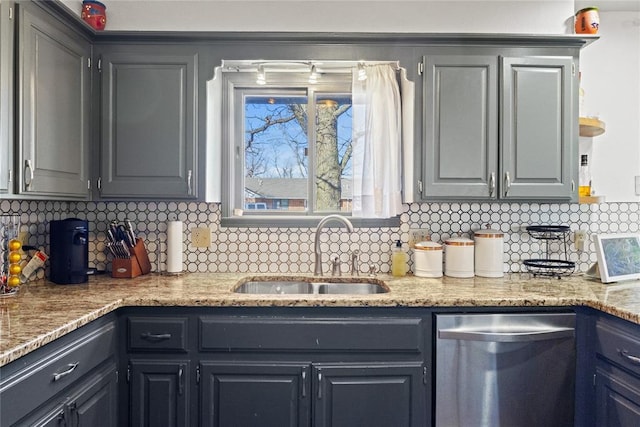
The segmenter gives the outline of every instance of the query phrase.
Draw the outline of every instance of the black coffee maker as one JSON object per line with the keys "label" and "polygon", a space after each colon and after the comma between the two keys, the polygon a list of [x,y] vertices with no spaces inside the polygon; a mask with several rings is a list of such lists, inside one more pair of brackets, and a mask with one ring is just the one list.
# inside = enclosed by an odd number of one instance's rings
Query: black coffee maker
{"label": "black coffee maker", "polygon": [[88,264],[88,221],[71,218],[70,219],[50,221],[50,275],[49,279],[53,282],[59,284],[75,284],[87,282],[89,273]]}

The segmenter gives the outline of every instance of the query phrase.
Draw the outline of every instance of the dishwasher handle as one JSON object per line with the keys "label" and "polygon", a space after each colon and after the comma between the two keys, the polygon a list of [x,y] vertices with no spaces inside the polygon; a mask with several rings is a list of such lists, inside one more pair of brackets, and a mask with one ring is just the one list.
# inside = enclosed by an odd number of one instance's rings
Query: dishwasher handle
{"label": "dishwasher handle", "polygon": [[564,327],[559,327],[555,328],[537,329],[526,331],[517,331],[519,332],[507,331],[503,332],[497,331],[458,328],[452,329],[442,329],[438,330],[438,339],[444,339],[491,342],[506,342],[511,343],[541,341],[573,337],[575,336],[574,328]]}

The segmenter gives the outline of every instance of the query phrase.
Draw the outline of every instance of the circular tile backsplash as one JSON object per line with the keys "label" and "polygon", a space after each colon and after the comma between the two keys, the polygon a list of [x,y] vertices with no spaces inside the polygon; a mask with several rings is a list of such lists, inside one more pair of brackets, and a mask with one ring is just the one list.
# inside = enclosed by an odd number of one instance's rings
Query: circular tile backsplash
{"label": "circular tile backsplash", "polygon": [[[29,233],[29,244],[49,251],[48,221],[72,217],[88,219],[90,232],[89,265],[100,270],[110,270],[111,255],[107,255],[105,231],[110,220],[131,220],[134,224],[138,235],[144,239],[154,271],[166,271],[166,221],[179,220],[184,222],[183,245],[183,269],[188,272],[297,273],[312,273],[314,260],[313,247],[315,228],[245,228],[220,226],[220,205],[215,203],[189,202],[77,202],[2,200],[0,204],[0,215],[21,214],[22,230]],[[355,233],[349,234],[338,228],[329,228],[321,237],[321,245],[324,256],[325,271],[329,270],[329,255],[339,257],[346,275],[351,251],[359,250],[361,271],[366,272],[371,264],[381,273],[390,272],[390,254],[394,242],[400,238],[408,250],[409,229],[427,229],[432,240],[440,242],[457,235],[472,237],[473,231],[489,226],[504,233],[504,272],[524,272],[522,260],[541,257],[544,248],[527,234],[525,226],[537,224],[568,224],[572,230],[586,230],[589,235],[596,233],[638,232],[640,220],[639,203],[573,204],[512,203],[414,203],[406,205],[399,227],[356,228]],[[576,262],[576,271],[585,271],[597,260],[590,237],[583,252],[576,251],[571,235],[567,259]],[[211,248],[195,248],[190,243],[190,230],[196,227],[208,227],[213,235]],[[551,245],[552,258],[564,254],[563,248]],[[410,269],[414,266],[410,256]]]}

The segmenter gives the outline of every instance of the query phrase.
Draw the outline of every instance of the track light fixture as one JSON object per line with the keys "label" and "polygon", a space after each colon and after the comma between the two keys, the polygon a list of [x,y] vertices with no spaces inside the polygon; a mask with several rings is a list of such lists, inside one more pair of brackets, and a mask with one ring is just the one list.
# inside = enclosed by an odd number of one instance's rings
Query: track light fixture
{"label": "track light fixture", "polygon": [[257,72],[256,83],[259,85],[265,85],[266,83],[266,73],[263,65],[258,65]]}
{"label": "track light fixture", "polygon": [[359,81],[363,81],[367,79],[367,76],[365,68],[363,63],[361,62],[359,63],[358,64],[358,75],[357,73],[358,79]]}
{"label": "track light fixture", "polygon": [[319,77],[319,73],[317,72],[316,67],[315,65],[311,64],[310,69],[310,74],[308,80],[309,83],[313,84],[317,83]]}

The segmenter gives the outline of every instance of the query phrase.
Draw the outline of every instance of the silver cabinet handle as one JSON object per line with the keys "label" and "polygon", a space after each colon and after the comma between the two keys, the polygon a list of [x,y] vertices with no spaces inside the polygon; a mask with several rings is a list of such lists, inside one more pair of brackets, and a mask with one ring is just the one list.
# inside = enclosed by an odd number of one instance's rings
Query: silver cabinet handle
{"label": "silver cabinet handle", "polygon": [[158,334],[154,334],[147,332],[140,334],[140,336],[142,339],[147,341],[154,342],[162,341],[171,339],[172,335],[169,333]]}
{"label": "silver cabinet handle", "polygon": [[491,198],[494,194],[495,189],[496,185],[496,181],[495,172],[493,172],[490,174],[489,183],[489,195]]}
{"label": "silver cabinet handle", "polygon": [[192,193],[192,170],[188,170],[187,175],[188,193],[190,196]]}
{"label": "silver cabinet handle", "polygon": [[571,191],[574,192],[575,190],[575,181],[573,180],[571,180]]}
{"label": "silver cabinet handle", "polygon": [[558,327],[560,328],[555,328],[525,331],[523,332],[500,332],[465,329],[446,329],[438,331],[438,338],[443,339],[448,339],[474,341],[497,342],[527,342],[549,340],[562,338],[573,337],[575,333],[573,328]]}
{"label": "silver cabinet handle", "polygon": [[318,372],[318,399],[322,399],[322,373],[320,372]]}
{"label": "silver cabinet handle", "polygon": [[301,374],[302,382],[302,392],[301,394],[303,398],[306,397],[306,372],[304,369]]}
{"label": "silver cabinet handle", "polygon": [[[32,161],[28,159],[29,160],[25,160],[24,172],[25,178],[25,190],[28,190],[31,185],[33,180],[34,180],[34,171],[32,163]],[[27,182],[26,176],[27,177],[28,176],[29,177],[29,181]]]}
{"label": "silver cabinet handle", "polygon": [[632,355],[626,350],[619,350],[619,353],[621,357],[622,357],[631,363],[636,365],[640,365],[640,357]]}
{"label": "silver cabinet handle", "polygon": [[67,365],[68,369],[62,372],[56,373],[53,374],[53,380],[54,382],[59,380],[64,377],[70,375],[76,369],[79,364],[79,362],[75,362],[77,363],[71,363]]}
{"label": "silver cabinet handle", "polygon": [[178,395],[183,395],[184,391],[184,387],[183,376],[184,371],[182,367],[180,367],[178,373]]}
{"label": "silver cabinet handle", "polygon": [[511,184],[510,175],[508,171],[506,172],[505,173],[504,181],[505,185],[504,196],[507,196],[510,189]]}

